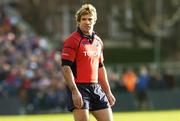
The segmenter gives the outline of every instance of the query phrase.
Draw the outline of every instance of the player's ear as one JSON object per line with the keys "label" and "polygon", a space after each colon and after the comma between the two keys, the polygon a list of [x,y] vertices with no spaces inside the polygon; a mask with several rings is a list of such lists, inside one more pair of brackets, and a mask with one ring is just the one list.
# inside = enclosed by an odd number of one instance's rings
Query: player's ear
{"label": "player's ear", "polygon": [[77,20],[77,26],[81,25],[80,24],[79,20],[78,22]]}

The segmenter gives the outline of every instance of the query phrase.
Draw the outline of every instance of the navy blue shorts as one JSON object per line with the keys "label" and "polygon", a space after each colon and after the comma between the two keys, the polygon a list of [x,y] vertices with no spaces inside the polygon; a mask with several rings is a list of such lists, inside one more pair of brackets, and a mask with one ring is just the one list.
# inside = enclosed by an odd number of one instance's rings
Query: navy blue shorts
{"label": "navy blue shorts", "polygon": [[[78,88],[82,96],[84,104],[82,108],[83,109],[87,109],[91,111],[94,111],[107,108],[110,107],[108,100],[104,92],[99,84],[77,84],[77,88]],[[72,95],[71,91],[67,88],[67,104],[68,110],[72,112],[75,108],[75,107],[72,100]]]}

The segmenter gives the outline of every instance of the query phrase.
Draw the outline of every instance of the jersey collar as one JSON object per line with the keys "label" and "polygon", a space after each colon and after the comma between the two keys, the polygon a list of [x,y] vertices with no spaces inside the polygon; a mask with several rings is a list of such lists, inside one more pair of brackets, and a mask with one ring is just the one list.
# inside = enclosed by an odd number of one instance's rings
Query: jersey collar
{"label": "jersey collar", "polygon": [[96,34],[97,33],[93,32],[92,35],[87,35],[82,32],[78,26],[77,28],[77,32],[82,36],[80,37],[87,38],[91,43],[93,41]]}

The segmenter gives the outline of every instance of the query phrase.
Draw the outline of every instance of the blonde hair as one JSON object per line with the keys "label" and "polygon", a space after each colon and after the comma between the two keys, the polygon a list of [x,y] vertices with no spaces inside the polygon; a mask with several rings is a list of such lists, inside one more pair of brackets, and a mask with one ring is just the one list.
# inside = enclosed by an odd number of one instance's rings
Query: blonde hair
{"label": "blonde hair", "polygon": [[83,5],[82,5],[80,9],[77,11],[75,16],[76,22],[80,22],[82,16],[84,15],[91,14],[93,16],[95,23],[97,19],[97,14],[96,9],[93,5],[89,4],[85,4]]}

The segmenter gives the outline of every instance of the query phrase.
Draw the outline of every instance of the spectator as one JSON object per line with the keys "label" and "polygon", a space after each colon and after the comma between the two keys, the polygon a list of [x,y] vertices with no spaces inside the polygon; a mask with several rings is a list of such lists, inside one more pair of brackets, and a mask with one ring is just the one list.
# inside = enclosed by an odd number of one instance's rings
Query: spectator
{"label": "spectator", "polygon": [[176,82],[174,76],[173,76],[171,71],[167,69],[165,73],[164,72],[163,77],[165,80],[167,90],[168,89],[174,89],[176,86]]}
{"label": "spectator", "polygon": [[147,68],[145,66],[141,66],[139,71],[138,78],[136,85],[136,91],[135,95],[136,93],[137,102],[137,106],[141,109],[147,109],[148,104],[147,93],[149,84],[150,78]]}
{"label": "spectator", "polygon": [[137,77],[133,69],[130,68],[122,74],[122,79],[123,83],[126,88],[128,92],[134,92],[135,91],[135,87],[137,79]]}

